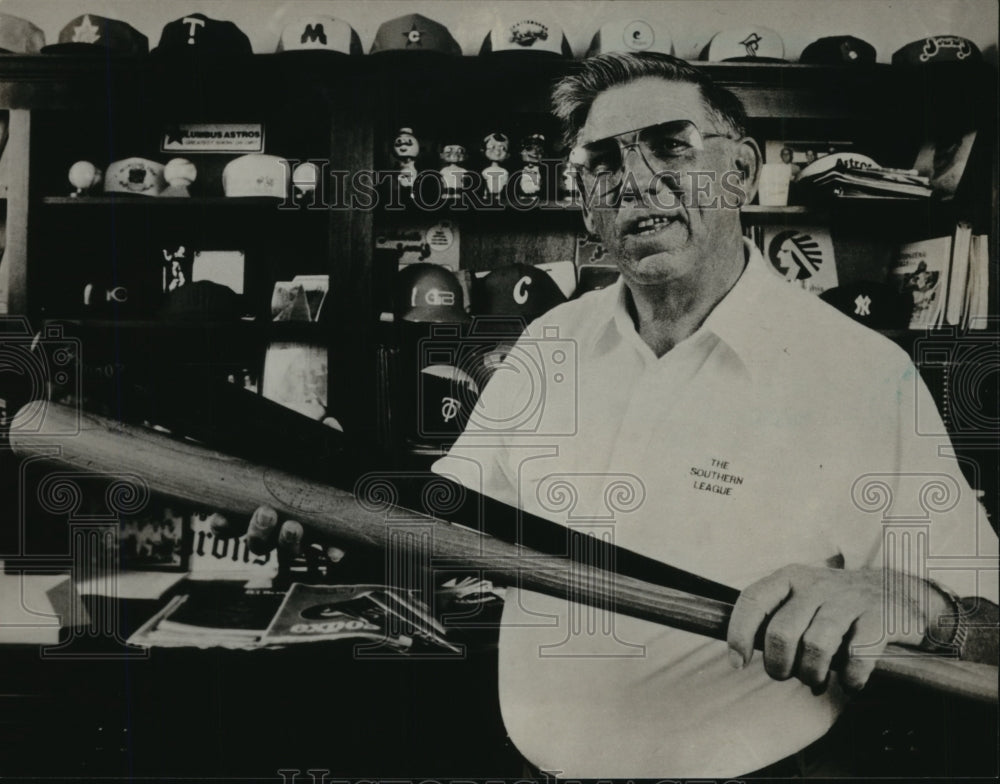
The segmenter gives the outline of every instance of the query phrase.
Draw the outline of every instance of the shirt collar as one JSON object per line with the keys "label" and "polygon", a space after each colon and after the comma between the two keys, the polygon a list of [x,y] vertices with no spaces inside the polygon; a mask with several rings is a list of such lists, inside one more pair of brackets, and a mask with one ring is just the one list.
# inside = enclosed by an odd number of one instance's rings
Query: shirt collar
{"label": "shirt collar", "polygon": [[[747,260],[743,273],[731,289],[711,312],[702,325],[690,338],[707,331],[714,334],[731,349],[751,372],[755,357],[763,346],[770,345],[768,319],[762,318],[774,293],[774,283],[779,282],[767,268],[767,264],[757,246],[747,238],[743,238]],[[596,335],[597,341],[608,337],[614,328],[619,338],[636,330],[628,309],[628,292],[620,275],[618,280],[604,292],[605,296],[596,315],[605,329],[598,329]]]}

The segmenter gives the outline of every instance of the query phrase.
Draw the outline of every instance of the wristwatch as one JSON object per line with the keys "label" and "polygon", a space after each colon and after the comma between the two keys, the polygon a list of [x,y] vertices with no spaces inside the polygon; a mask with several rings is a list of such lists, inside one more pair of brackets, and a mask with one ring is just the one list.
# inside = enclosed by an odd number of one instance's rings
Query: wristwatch
{"label": "wristwatch", "polygon": [[943,642],[931,639],[929,641],[936,650],[947,651],[956,655],[958,659],[962,659],[969,632],[968,613],[965,608],[962,598],[948,588],[928,578],[928,583],[931,588],[936,590],[947,599],[952,608],[952,617],[954,621],[954,628],[949,642]]}

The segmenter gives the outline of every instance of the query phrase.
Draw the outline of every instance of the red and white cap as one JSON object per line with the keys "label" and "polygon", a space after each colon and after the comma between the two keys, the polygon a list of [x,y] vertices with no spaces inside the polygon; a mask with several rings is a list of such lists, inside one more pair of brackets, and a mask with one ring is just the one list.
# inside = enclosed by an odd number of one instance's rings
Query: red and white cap
{"label": "red and white cap", "polygon": [[657,52],[670,55],[674,55],[674,46],[670,35],[661,25],[637,18],[625,18],[606,23],[596,32],[586,53],[586,57],[609,52]]}
{"label": "red and white cap", "polygon": [[293,19],[284,28],[276,48],[275,52],[308,51],[322,51],[347,55],[362,55],[363,49],[358,34],[348,23],[330,16],[315,15]]}
{"label": "red and white cap", "polygon": [[228,197],[255,197],[264,196],[285,199],[288,193],[289,165],[285,159],[278,156],[256,153],[236,157],[225,166],[222,175],[224,193]]}
{"label": "red and white cap", "polygon": [[775,31],[764,26],[747,25],[747,26],[723,30],[715,35],[701,53],[701,59],[714,62],[729,61],[756,62],[786,62],[784,46],[781,36]]}

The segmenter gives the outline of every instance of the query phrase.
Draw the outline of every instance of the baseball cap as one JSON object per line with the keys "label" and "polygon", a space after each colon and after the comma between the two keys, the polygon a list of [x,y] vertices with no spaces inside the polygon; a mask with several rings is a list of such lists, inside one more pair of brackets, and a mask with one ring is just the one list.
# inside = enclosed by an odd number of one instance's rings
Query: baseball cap
{"label": "baseball cap", "polygon": [[861,153],[849,152],[837,152],[818,158],[801,169],[797,178],[797,182],[806,182],[840,166],[848,168],[880,168],[879,164],[870,157]]}
{"label": "baseball cap", "polygon": [[164,165],[157,162],[137,157],[132,157],[110,163],[104,177],[104,191],[108,193],[124,193],[151,196],[156,196],[168,186],[163,175]]}
{"label": "baseball cap", "polygon": [[224,194],[228,197],[254,197],[265,196],[285,199],[288,193],[289,165],[285,159],[277,156],[260,153],[252,153],[232,159],[223,170],[222,177]]}
{"label": "baseball cap", "polygon": [[320,51],[348,55],[362,55],[363,51],[360,39],[356,31],[347,23],[334,17],[318,15],[298,18],[289,22],[283,30],[276,48],[275,52],[312,51]]}
{"label": "baseball cap", "polygon": [[419,404],[416,436],[424,441],[430,438],[452,441],[462,433],[480,393],[479,384],[462,368],[440,364],[432,364],[419,370]]}
{"label": "baseball cap", "polygon": [[674,55],[674,46],[670,35],[661,25],[652,23],[642,19],[629,18],[606,23],[596,32],[586,53],[586,57],[609,52],[658,52],[670,55]]}
{"label": "baseball cap", "polygon": [[528,321],[534,320],[555,306],[567,300],[555,282],[545,271],[528,264],[519,263],[494,269],[487,275],[474,280],[472,290],[472,310],[476,315],[515,316]]}
{"label": "baseball cap", "polygon": [[194,13],[164,25],[158,46],[153,50],[153,54],[218,54],[233,55],[252,54],[252,49],[249,39],[233,22],[214,20],[201,13]]}
{"label": "baseball cap", "polygon": [[809,44],[802,52],[800,58],[800,63],[819,64],[866,64],[876,62],[876,50],[870,43],[850,35],[840,35],[821,38]]}
{"label": "baseball cap", "polygon": [[420,14],[408,14],[382,23],[378,29],[369,54],[381,54],[393,52],[411,52],[434,53],[461,56],[462,49],[445,26]]}
{"label": "baseball cap", "polygon": [[194,281],[178,287],[166,295],[160,311],[161,317],[171,320],[193,321],[234,320],[241,317],[240,297],[229,287],[212,281]]}
{"label": "baseball cap", "polygon": [[405,266],[397,274],[396,315],[404,321],[423,323],[449,323],[469,321],[469,317],[464,308],[464,296],[460,282],[450,270],[439,265],[428,263],[416,263]]}
{"label": "baseball cap", "polygon": [[561,27],[549,18],[537,14],[529,17],[515,17],[501,18],[485,38],[480,50],[480,55],[516,53],[520,54],[529,53],[572,58],[572,51]]}
{"label": "baseball cap", "polygon": [[22,54],[38,54],[45,45],[45,39],[44,32],[31,22],[8,14],[0,13],[0,52]]}
{"label": "baseball cap", "polygon": [[893,65],[921,65],[930,63],[953,62],[979,62],[981,58],[981,53],[977,46],[970,40],[959,36],[951,35],[934,35],[912,42],[897,50],[893,55],[891,61]]}
{"label": "baseball cap", "polygon": [[58,43],[44,46],[41,52],[55,54],[110,54],[135,56],[149,53],[147,37],[126,23],[94,14],[84,14],[75,18],[66,25],[59,34]]}
{"label": "baseball cap", "polygon": [[870,327],[883,329],[904,328],[909,324],[912,307],[912,300],[889,284],[866,281],[858,281],[853,283],[835,287],[821,293],[819,297],[856,321]]}
{"label": "baseball cap", "polygon": [[747,26],[724,30],[714,35],[701,54],[701,59],[715,62],[728,61],[751,62],[787,62],[784,58],[784,44],[779,34],[772,29],[760,26]]}

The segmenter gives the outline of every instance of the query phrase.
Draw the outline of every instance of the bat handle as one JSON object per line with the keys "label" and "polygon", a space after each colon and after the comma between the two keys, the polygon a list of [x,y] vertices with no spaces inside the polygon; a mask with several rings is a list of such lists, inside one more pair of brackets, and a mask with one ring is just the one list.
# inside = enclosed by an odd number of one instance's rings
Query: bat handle
{"label": "bat handle", "polygon": [[885,676],[917,684],[954,696],[994,703],[998,701],[997,667],[990,664],[965,661],[946,656],[917,652],[895,644],[889,644],[876,664],[876,671]]}

